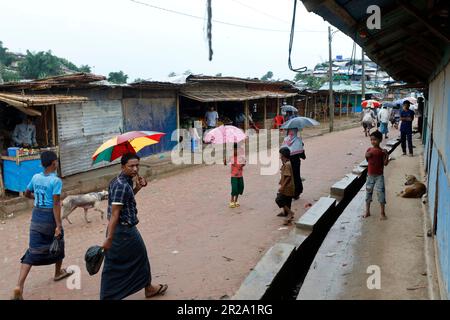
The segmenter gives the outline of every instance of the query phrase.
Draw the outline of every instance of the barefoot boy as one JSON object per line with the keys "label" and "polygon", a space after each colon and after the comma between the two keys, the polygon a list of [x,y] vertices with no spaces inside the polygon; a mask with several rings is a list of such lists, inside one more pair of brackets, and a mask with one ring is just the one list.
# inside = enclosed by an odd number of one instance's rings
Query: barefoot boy
{"label": "barefoot boy", "polygon": [[283,214],[278,216],[282,216],[286,217],[284,225],[289,225],[294,217],[294,213],[291,209],[292,198],[294,197],[295,193],[295,186],[294,184],[292,167],[290,161],[290,150],[286,147],[282,147],[279,151],[282,163],[281,172],[280,187],[275,201],[279,207],[283,209]]}
{"label": "barefoot boy", "polygon": [[362,217],[366,218],[370,216],[370,206],[372,199],[373,191],[376,186],[377,190],[378,201],[380,202],[381,210],[381,220],[386,220],[387,218],[385,212],[385,187],[383,171],[384,167],[388,164],[388,152],[384,149],[379,148],[383,137],[381,132],[375,130],[370,136],[372,147],[367,150],[365,156],[368,162],[368,174],[366,184],[366,214]]}

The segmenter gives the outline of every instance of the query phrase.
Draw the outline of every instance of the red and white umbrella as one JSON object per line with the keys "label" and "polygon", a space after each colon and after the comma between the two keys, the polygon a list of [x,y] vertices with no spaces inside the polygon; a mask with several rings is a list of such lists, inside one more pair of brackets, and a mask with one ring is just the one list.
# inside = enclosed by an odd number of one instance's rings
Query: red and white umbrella
{"label": "red and white umbrella", "polygon": [[373,100],[364,100],[361,104],[363,108],[378,108],[382,105],[381,104],[379,101]]}

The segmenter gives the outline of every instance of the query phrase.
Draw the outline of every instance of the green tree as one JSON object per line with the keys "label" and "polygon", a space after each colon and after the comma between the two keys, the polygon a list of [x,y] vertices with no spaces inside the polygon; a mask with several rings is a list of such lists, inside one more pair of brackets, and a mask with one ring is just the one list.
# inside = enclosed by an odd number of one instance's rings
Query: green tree
{"label": "green tree", "polygon": [[175,77],[177,74],[174,72],[170,72],[168,75],[168,77]]}
{"label": "green tree", "polygon": [[36,79],[59,75],[63,73],[62,71],[60,59],[52,54],[51,51],[34,53],[27,50],[27,54],[23,60],[19,62],[19,72],[21,77],[25,79]]}
{"label": "green tree", "polygon": [[186,76],[193,74],[193,72],[189,69],[187,70],[182,74],[184,75],[188,75]]}
{"label": "green tree", "polygon": [[91,73],[91,67],[88,65],[81,65],[78,69],[79,72],[90,73]]}
{"label": "green tree", "polygon": [[122,71],[118,71],[120,72],[110,72],[108,77],[108,81],[112,83],[119,84],[123,84],[127,82],[128,76]]}
{"label": "green tree", "polygon": [[0,79],[3,79],[4,82],[16,82],[20,80],[22,79],[18,73],[7,69],[4,65],[0,64]]}
{"label": "green tree", "polygon": [[272,71],[268,71],[266,74],[261,77],[261,80],[266,81],[270,80],[270,78],[271,80],[273,76],[273,72]]}
{"label": "green tree", "polygon": [[222,73],[218,73],[214,76],[218,77],[222,77]]}
{"label": "green tree", "polygon": [[9,66],[14,60],[14,55],[8,52],[8,49],[5,47],[3,47],[3,44],[0,40],[0,64],[2,64],[6,66]]}

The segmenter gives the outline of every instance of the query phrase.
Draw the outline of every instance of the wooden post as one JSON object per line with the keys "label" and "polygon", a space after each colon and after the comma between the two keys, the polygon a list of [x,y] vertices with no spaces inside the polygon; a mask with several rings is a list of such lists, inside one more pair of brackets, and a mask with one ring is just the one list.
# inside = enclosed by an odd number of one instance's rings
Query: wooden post
{"label": "wooden post", "polygon": [[305,107],[304,116],[307,117],[307,109],[309,96],[306,94],[305,99]]}
{"label": "wooden post", "polygon": [[342,116],[342,92],[340,95],[340,105],[339,110],[340,108],[339,114],[340,120]]}
{"label": "wooden post", "polygon": [[52,107],[46,106],[44,110],[45,110],[43,115],[44,119],[44,125],[45,139],[45,143],[47,147],[49,143],[48,126],[48,110]]}
{"label": "wooden post", "polygon": [[180,129],[180,97],[178,93],[176,95],[176,128],[179,129]]}
{"label": "wooden post", "polygon": [[52,117],[52,143],[55,148],[56,145],[56,130],[57,126],[55,117],[56,109],[56,105],[52,105],[51,111]]}
{"label": "wooden post", "polygon": [[317,102],[317,98],[315,94],[314,98],[314,102],[313,117],[314,119],[319,120],[316,115]]}
{"label": "wooden post", "polygon": [[277,99],[277,115],[281,114],[280,113],[280,102],[278,97]]}
{"label": "wooden post", "polygon": [[[325,106],[328,106],[328,96],[327,94],[325,102]],[[327,112],[324,112],[324,120],[327,120]]]}
{"label": "wooden post", "polygon": [[3,197],[5,195],[5,191],[3,181],[2,167],[0,165],[0,197]]}
{"label": "wooden post", "polygon": [[244,127],[245,131],[248,130],[249,126],[249,118],[248,120],[249,112],[249,102],[247,99],[245,102],[245,122]]}
{"label": "wooden post", "polygon": [[346,106],[347,111],[346,109],[347,113],[347,118],[349,115],[349,92],[347,95],[347,102],[346,100],[347,104],[347,108]]}
{"label": "wooden post", "polygon": [[357,94],[355,94],[355,103],[352,109],[353,112],[356,111],[357,101]]}
{"label": "wooden post", "polygon": [[264,129],[267,129],[267,124],[266,126],[267,118],[267,98],[264,98],[263,109],[264,107]]}

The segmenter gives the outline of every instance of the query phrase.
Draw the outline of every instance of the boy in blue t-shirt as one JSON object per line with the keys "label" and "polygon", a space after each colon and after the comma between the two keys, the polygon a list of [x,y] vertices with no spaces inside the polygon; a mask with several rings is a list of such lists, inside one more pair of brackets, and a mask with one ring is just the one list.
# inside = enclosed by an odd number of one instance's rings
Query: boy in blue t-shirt
{"label": "boy in blue t-shirt", "polygon": [[413,156],[412,135],[412,121],[413,123],[415,112],[409,109],[410,105],[410,101],[406,100],[403,103],[403,109],[400,114],[401,126],[400,125],[401,139],[401,144],[403,155],[406,155],[406,139],[408,143],[409,156]]}

